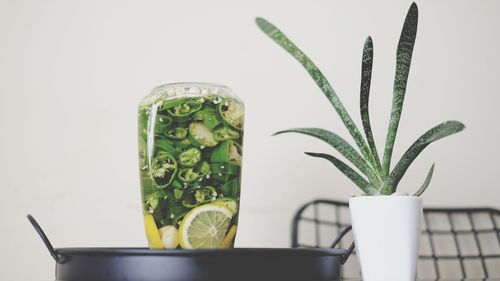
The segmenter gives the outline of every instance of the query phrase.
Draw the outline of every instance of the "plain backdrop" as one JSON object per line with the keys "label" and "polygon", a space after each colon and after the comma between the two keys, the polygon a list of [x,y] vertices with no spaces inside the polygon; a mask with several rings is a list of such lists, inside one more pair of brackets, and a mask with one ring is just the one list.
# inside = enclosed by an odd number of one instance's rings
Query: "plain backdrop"
{"label": "plain backdrop", "polygon": [[[228,1],[125,1],[5,0],[0,2],[0,280],[50,280],[53,276],[53,261],[25,217],[28,212],[36,216],[56,247],[79,246],[146,246],[143,229],[139,185],[136,134],[136,108],[139,101],[155,86],[169,82],[198,81],[229,85],[246,103],[244,158],[240,222],[236,245],[240,247],[285,247],[289,245],[290,223],[293,213],[302,203],[318,197],[346,200],[357,191],[353,184],[328,162],[306,156],[303,151],[334,153],[332,148],[310,137],[295,135],[270,136],[277,130],[301,126],[323,127],[351,139],[334,110],[300,65],[261,32],[254,24],[255,16],[263,16],[285,31],[322,69],[359,126],[359,88],[362,45],[367,35],[373,36],[375,53],[370,110],[374,132],[379,149],[383,146],[389,117],[397,42],[410,1]],[[500,194],[498,181],[500,150],[499,108],[500,48],[500,1],[430,1],[418,1],[420,13],[418,32],[405,104],[394,154],[396,160],[419,135],[444,120],[460,120],[467,125],[466,131],[430,145],[413,164],[400,184],[400,192],[412,192],[419,187],[433,162],[437,164],[430,188],[423,197],[427,206],[500,206]]]}

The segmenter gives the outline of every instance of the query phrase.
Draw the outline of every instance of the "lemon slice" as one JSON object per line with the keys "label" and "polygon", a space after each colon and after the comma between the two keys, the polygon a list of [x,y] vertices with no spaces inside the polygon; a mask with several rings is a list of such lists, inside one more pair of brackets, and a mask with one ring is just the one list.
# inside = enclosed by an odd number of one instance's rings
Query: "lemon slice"
{"label": "lemon slice", "polygon": [[144,221],[146,234],[148,242],[150,249],[164,249],[163,243],[160,234],[153,217],[151,214],[145,214],[144,217]]}
{"label": "lemon slice", "polygon": [[233,214],[232,210],[220,203],[212,203],[199,206],[188,212],[182,221],[179,228],[179,238],[180,246],[184,249],[215,248],[219,247],[226,236],[230,225]]}

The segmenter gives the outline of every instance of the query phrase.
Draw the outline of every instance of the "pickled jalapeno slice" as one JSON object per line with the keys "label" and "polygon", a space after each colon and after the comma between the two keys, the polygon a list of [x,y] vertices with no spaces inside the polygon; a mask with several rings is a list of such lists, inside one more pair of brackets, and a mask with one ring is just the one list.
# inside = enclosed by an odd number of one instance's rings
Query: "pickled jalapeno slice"
{"label": "pickled jalapeno slice", "polygon": [[234,101],[236,100],[228,99],[220,103],[218,107],[219,114],[223,118],[224,122],[234,129],[242,131],[243,125],[244,109],[243,104]]}
{"label": "pickled jalapeno slice", "polygon": [[195,147],[192,147],[181,153],[179,155],[179,162],[182,166],[191,167],[198,163],[201,159],[201,150]]}
{"label": "pickled jalapeno slice", "polygon": [[167,99],[169,100],[164,100],[159,108],[160,111],[165,112],[169,109],[184,103],[185,101],[182,99]]}
{"label": "pickled jalapeno slice", "polygon": [[172,123],[172,118],[166,115],[157,115],[156,121],[155,124],[155,134],[164,134],[171,125]]}
{"label": "pickled jalapeno slice", "polygon": [[177,171],[177,163],[174,157],[166,152],[162,153],[160,152],[157,156],[153,157],[152,162],[150,169],[150,173],[153,180],[158,188],[162,188],[167,186],[171,183],[174,178]]}
{"label": "pickled jalapeno slice", "polygon": [[233,164],[229,163],[224,163],[222,164],[211,164],[210,167],[211,172],[215,174],[238,174],[240,171],[240,166],[238,165]]}
{"label": "pickled jalapeno slice", "polygon": [[226,127],[222,127],[213,131],[214,139],[217,141],[222,141],[232,139],[238,139],[240,136],[239,132],[236,131]]}
{"label": "pickled jalapeno slice", "polygon": [[182,182],[190,183],[201,179],[205,176],[210,172],[210,167],[208,163],[204,161],[200,163],[193,167],[180,169],[178,175],[179,180]]}
{"label": "pickled jalapeno slice", "polygon": [[167,109],[168,114],[175,120],[178,121],[184,121],[188,120],[191,115],[201,109],[203,105],[200,101],[196,100],[189,100],[184,102]]}
{"label": "pickled jalapeno slice", "polygon": [[227,140],[222,142],[220,146],[219,146],[212,152],[211,159],[212,163],[231,163],[235,164],[240,165],[242,156],[241,155],[242,150],[240,145],[235,142],[231,140]]}
{"label": "pickled jalapeno slice", "polygon": [[219,194],[216,188],[212,186],[204,186],[197,189],[191,190],[190,195],[185,198],[182,202],[182,205],[188,208],[193,208],[197,206],[202,204],[211,202],[216,199],[218,194]]}
{"label": "pickled jalapeno slice", "polygon": [[239,165],[241,165],[242,155],[242,150],[241,145],[233,141],[230,141],[229,150],[229,163],[233,163]]}
{"label": "pickled jalapeno slice", "polygon": [[182,139],[186,138],[188,131],[186,128],[181,127],[177,127],[166,131],[165,134],[168,137],[174,139]]}
{"label": "pickled jalapeno slice", "polygon": [[223,192],[224,197],[238,197],[239,195],[239,187],[240,181],[238,177],[236,177],[224,184],[221,188],[222,194]]}
{"label": "pickled jalapeno slice", "polygon": [[200,146],[213,147],[217,145],[218,143],[214,138],[214,136],[211,130],[201,121],[194,121],[196,122],[192,122],[189,126],[189,137],[193,144],[200,147]]}
{"label": "pickled jalapeno slice", "polygon": [[217,191],[214,187],[210,186],[205,186],[195,190],[194,195],[196,202],[201,203],[205,202],[209,200],[215,200],[217,195]]}
{"label": "pickled jalapeno slice", "polygon": [[206,107],[199,111],[194,114],[193,119],[199,121],[203,121],[203,122],[207,128],[211,130],[218,126],[218,125],[222,123],[222,122],[219,115],[216,110],[216,109],[210,107]]}
{"label": "pickled jalapeno slice", "polygon": [[174,179],[170,185],[173,189],[182,189],[183,187],[181,182],[176,179]]}
{"label": "pickled jalapeno slice", "polygon": [[183,139],[174,143],[175,146],[180,149],[185,149],[193,146],[192,145],[192,144],[190,140],[188,139],[190,138],[187,138]]}
{"label": "pickled jalapeno slice", "polygon": [[177,154],[177,150],[173,145],[172,143],[167,140],[163,139],[156,139],[154,144],[158,151],[162,151],[167,153],[175,157]]}

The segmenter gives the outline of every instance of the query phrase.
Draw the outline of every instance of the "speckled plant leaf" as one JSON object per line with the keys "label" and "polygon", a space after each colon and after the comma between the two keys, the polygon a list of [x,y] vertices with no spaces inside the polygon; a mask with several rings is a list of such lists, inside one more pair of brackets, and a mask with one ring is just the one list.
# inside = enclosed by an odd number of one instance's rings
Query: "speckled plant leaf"
{"label": "speckled plant leaf", "polygon": [[371,80],[372,73],[373,57],[373,45],[372,38],[368,37],[364,44],[362,59],[361,79],[360,96],[360,107],[361,117],[362,123],[367,141],[374,161],[375,167],[379,173],[382,170],[371,127],[369,113],[369,100]]}
{"label": "speckled plant leaf", "polygon": [[461,131],[466,127],[461,122],[457,121],[447,121],[432,128],[416,140],[404,154],[390,174],[389,174],[384,183],[381,190],[380,190],[382,194],[391,194],[396,191],[396,187],[408,168],[418,155],[431,143],[445,137]]}
{"label": "speckled plant leaf", "polygon": [[342,161],[331,155],[320,153],[304,152],[309,156],[322,158],[328,160],[353,182],[365,193],[368,195],[378,195],[379,193],[377,189],[376,189],[366,180],[354,170]]}
{"label": "speckled plant leaf", "polygon": [[420,196],[427,188],[431,180],[434,170],[435,164],[433,164],[430,169],[423,184],[422,185],[413,195],[416,196]]}
{"label": "speckled plant leaf", "polygon": [[274,135],[285,133],[298,133],[307,135],[312,136],[321,140],[327,143],[337,150],[341,154],[347,159],[357,168],[364,174],[368,177],[372,185],[377,188],[380,188],[381,184],[381,181],[376,173],[367,163],[357,151],[345,140],[343,138],[332,132],[324,129],[318,128],[295,128],[277,132]]}
{"label": "speckled plant leaf", "polygon": [[256,22],[260,29],[274,41],[294,57],[307,70],[309,74],[320,88],[336,110],[342,121],[352,136],[355,141],[357,146],[359,147],[364,158],[368,160],[373,165],[373,158],[367,145],[363,137],[355,124],[330,84],[322,73],[310,59],[292,42],[277,28],[272,24],[262,18],[257,18]]}
{"label": "speckled plant leaf", "polygon": [[397,49],[396,67],[394,85],[394,90],[391,114],[386,140],[382,168],[383,166],[383,175],[384,177],[388,175],[390,168],[392,154],[402,110],[406,91],[408,77],[417,30],[418,18],[418,10],[417,6],[414,2],[410,8],[406,17],[401,34]]}

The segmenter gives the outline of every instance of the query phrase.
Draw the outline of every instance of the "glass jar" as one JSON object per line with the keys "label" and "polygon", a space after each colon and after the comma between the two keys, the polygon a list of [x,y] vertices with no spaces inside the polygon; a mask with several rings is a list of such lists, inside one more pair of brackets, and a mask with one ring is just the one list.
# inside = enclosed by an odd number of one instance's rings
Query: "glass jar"
{"label": "glass jar", "polygon": [[175,83],[156,87],[139,103],[138,132],[141,188],[145,227],[150,249],[163,249],[232,248],[237,229],[241,176],[244,105],[229,87],[202,83]]}

